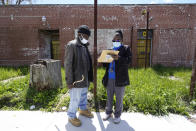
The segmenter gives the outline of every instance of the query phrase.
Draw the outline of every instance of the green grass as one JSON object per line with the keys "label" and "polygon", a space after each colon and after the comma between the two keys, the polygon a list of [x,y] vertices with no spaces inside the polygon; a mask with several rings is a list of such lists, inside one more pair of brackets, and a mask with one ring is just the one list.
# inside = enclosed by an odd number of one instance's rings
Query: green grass
{"label": "green grass", "polygon": [[[191,73],[191,69],[187,68],[171,68],[165,67],[158,66],[146,69],[129,69],[130,85],[126,87],[124,99],[123,103],[124,105],[124,111],[129,111],[142,112],[146,114],[161,115],[165,115],[169,113],[173,113],[185,115],[188,115],[189,112],[196,111],[196,100],[189,102],[189,86]],[[62,72],[63,88],[50,89],[38,91],[33,88],[29,88],[29,75],[26,75],[26,77],[21,79],[12,81],[6,84],[0,83],[0,110],[29,110],[31,105],[35,105],[35,110],[53,111],[56,110],[61,111],[61,107],[64,106],[68,107],[69,103],[69,97],[65,98],[58,109],[55,109],[59,101],[63,94],[67,93],[68,89],[66,88],[65,75],[63,67],[61,70]],[[105,109],[107,96],[106,91],[102,84],[102,78],[105,72],[103,68],[98,68],[97,88],[97,95],[99,103],[99,107],[103,110]],[[88,100],[92,108],[94,105],[94,98]],[[89,90],[93,94],[93,86],[91,83]],[[172,80],[168,78],[171,76],[178,78],[177,80]],[[24,67],[20,70],[30,70]],[[10,68],[10,74],[12,74],[12,70]]]}
{"label": "green grass", "polygon": [[[185,87],[188,86],[189,81],[171,80],[167,77],[162,77],[157,70],[156,70],[152,68],[148,68],[147,70],[143,69],[129,70],[131,85],[126,88],[126,91],[124,100],[127,110],[132,111],[136,111],[143,112],[147,114],[149,113],[155,115],[163,115],[169,113],[169,112],[174,113],[186,115],[188,114],[189,113],[187,112],[192,110],[187,106],[188,104],[189,96],[189,92],[188,88]],[[175,75],[175,69],[171,69],[174,73],[173,75],[179,78],[180,78],[178,74],[181,74],[182,72]],[[164,75],[168,73],[170,70],[166,70],[166,72],[163,72]],[[170,76],[171,74],[167,75],[165,76]],[[190,73],[188,72],[187,76]]]}
{"label": "green grass", "polygon": [[29,72],[29,68],[27,67],[20,67],[18,68],[14,67],[16,68],[12,67],[0,67],[0,75],[1,73],[0,77],[0,81],[10,78],[18,76],[27,75]]}
{"label": "green grass", "polygon": [[[196,109],[196,100],[193,100],[190,105],[189,98],[189,89],[191,73],[191,68],[176,68],[156,66],[155,67],[146,69],[129,69],[130,85],[126,87],[124,99],[123,103],[124,105],[124,111],[131,111],[142,112],[146,114],[160,115],[164,115],[169,113],[173,113],[185,115],[188,115],[188,112],[195,111]],[[106,91],[101,82],[103,76],[105,72],[102,68],[98,70],[98,98],[101,108],[104,109],[105,107],[107,96]],[[168,78],[173,76],[179,80],[172,80]],[[195,96],[196,98],[196,93]]]}
{"label": "green grass", "polygon": [[[61,96],[67,92],[67,88],[63,88],[50,89],[38,91],[37,89],[30,87],[29,86],[29,80],[30,76],[28,75],[26,75],[26,77],[21,79],[10,81],[12,82],[6,83],[0,83],[0,110],[29,110],[30,108],[30,106],[35,105],[35,109],[33,110],[38,110],[51,111],[56,110],[57,103]],[[63,83],[63,87],[65,87],[66,83],[65,82],[65,74],[63,68],[62,71],[62,75]],[[68,100],[63,102],[61,105],[62,106],[68,106],[69,98]]]}

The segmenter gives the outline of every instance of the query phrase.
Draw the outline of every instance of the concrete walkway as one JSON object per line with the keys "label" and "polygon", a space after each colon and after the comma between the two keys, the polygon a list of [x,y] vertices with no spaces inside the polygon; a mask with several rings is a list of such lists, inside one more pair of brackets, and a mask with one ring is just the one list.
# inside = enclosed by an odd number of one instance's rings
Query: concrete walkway
{"label": "concrete walkway", "polygon": [[67,112],[59,112],[49,113],[38,111],[0,111],[0,131],[196,131],[196,124],[195,124],[191,122],[185,117],[177,115],[172,114],[168,116],[161,117],[157,117],[150,115],[145,115],[141,113],[123,113],[121,119],[122,117],[122,120],[120,124],[113,124],[112,119],[108,121],[102,121],[102,117],[104,116],[104,112],[98,113],[94,113],[94,118],[92,119],[86,118],[82,116],[79,116],[79,118],[82,122],[82,126],[80,127],[73,127],[69,122],[68,124],[68,119],[66,113]]}
{"label": "concrete walkway", "polygon": [[14,80],[25,78],[27,76],[17,76],[19,77],[15,77],[4,80],[0,81],[0,82],[4,83],[4,84]]}

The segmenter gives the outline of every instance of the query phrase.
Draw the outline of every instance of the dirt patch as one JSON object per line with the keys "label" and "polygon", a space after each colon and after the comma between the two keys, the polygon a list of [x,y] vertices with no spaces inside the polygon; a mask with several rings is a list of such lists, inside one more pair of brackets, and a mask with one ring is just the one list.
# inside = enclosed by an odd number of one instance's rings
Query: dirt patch
{"label": "dirt patch", "polygon": [[166,76],[161,76],[161,78],[167,78],[171,80],[178,81],[184,81],[180,78],[178,78],[174,76],[164,77]]}
{"label": "dirt patch", "polygon": [[168,78],[171,80],[181,81],[183,80],[174,76],[169,76]]}

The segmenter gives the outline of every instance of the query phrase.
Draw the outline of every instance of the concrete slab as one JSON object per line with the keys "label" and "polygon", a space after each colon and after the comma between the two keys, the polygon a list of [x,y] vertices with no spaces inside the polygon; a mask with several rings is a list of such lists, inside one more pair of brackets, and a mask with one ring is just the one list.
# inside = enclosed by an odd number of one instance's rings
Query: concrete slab
{"label": "concrete slab", "polygon": [[99,113],[94,113],[94,118],[92,119],[86,118],[82,116],[79,116],[79,118],[82,122],[82,126],[80,127],[75,127],[68,123],[68,119],[66,113],[67,112],[56,112],[52,113],[37,111],[0,111],[0,131],[196,131],[196,124],[193,123],[189,121],[186,117],[172,114],[168,115],[170,116],[157,117],[150,115],[145,115],[141,113],[123,113],[121,118],[122,120],[120,124],[114,124],[112,119],[109,119],[109,121],[103,121],[102,118],[105,114],[103,112]]}
{"label": "concrete slab", "polygon": [[27,76],[17,76],[19,77],[15,77],[4,80],[0,81],[0,82],[4,83],[4,84],[14,80],[25,78]]}

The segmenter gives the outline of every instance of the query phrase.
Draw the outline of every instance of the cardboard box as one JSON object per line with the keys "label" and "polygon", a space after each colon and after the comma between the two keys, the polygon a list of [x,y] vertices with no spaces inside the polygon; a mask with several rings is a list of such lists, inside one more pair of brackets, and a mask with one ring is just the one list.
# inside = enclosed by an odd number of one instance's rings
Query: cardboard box
{"label": "cardboard box", "polygon": [[110,63],[114,60],[111,55],[118,55],[119,51],[109,50],[103,50],[100,57],[98,58],[98,62],[101,63]]}

